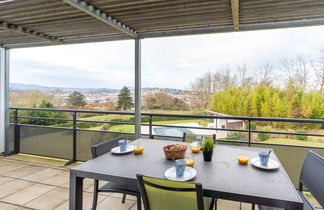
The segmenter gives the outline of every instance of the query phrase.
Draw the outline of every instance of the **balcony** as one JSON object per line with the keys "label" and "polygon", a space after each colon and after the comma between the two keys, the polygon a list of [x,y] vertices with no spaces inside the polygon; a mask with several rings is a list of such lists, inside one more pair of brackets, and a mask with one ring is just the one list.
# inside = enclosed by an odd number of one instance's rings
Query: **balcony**
{"label": "balcony", "polygon": [[[0,209],[4,209],[8,210],[15,209],[36,209],[42,210],[46,209],[64,210],[68,209],[69,167],[63,166],[65,162],[60,160],[43,158],[27,155],[17,155],[9,157],[0,157]],[[121,200],[121,194],[109,193],[101,193],[98,199],[98,205],[97,209],[103,210],[110,206],[115,210],[136,210],[136,198],[132,196],[127,196],[126,202],[122,205]],[[84,199],[83,209],[91,209],[92,202],[93,180],[88,179],[84,181],[84,191],[83,195]],[[218,209],[224,210],[233,209],[238,209],[241,203],[222,200],[218,201]],[[251,204],[241,204],[243,210],[247,210],[251,209]]]}
{"label": "balcony", "polygon": [[[122,135],[131,140],[142,136],[147,138],[177,140],[181,142],[183,132],[188,130],[198,135],[215,134],[217,144],[243,145],[253,147],[266,147],[273,148],[296,188],[301,167],[307,151],[311,149],[324,157],[323,132],[324,120],[287,119],[242,117],[182,115],[147,113],[141,113],[141,40],[147,38],[158,38],[174,36],[274,29],[294,27],[317,26],[324,24],[324,2],[314,0],[306,1],[241,1],[237,0],[225,1],[122,1],[94,0],[90,1],[76,0],[56,0],[30,1],[0,0],[0,151],[5,153],[0,159],[0,209],[68,209],[68,181],[69,167],[91,158],[90,151],[91,146],[118,135]],[[9,89],[10,49],[107,41],[134,40],[134,61],[135,113],[127,112],[112,112],[18,108],[9,108]],[[100,195],[98,209],[106,209],[106,206],[112,206],[116,209],[135,209],[135,200],[129,196],[125,204],[121,204],[121,196],[114,194]],[[204,121],[210,127],[184,124],[158,124],[156,118],[193,119]],[[91,129],[82,126],[86,123],[131,126],[129,131],[115,131],[99,129]],[[133,121],[118,121],[85,119],[82,115],[105,115],[132,116]],[[28,115],[29,112],[59,112],[69,114],[67,118],[53,118]],[[89,209],[91,205],[91,180],[86,180],[84,189],[85,209]],[[270,126],[276,124],[291,124],[281,129],[272,131],[254,128],[254,122]],[[304,141],[297,145],[288,141],[292,136],[307,137],[317,140],[311,143]],[[218,204],[220,209],[232,209],[239,208],[240,203],[221,201]],[[296,133],[292,128],[308,126],[315,125],[322,130]],[[266,134],[276,138],[275,142],[267,142],[256,139],[257,134]],[[227,120],[244,124],[239,128],[227,127]],[[42,123],[25,123],[33,120],[40,122],[54,121],[58,123],[46,125]],[[212,124],[226,120],[226,125],[220,127]],[[168,129],[177,129],[177,134],[164,131]],[[243,204],[243,208],[249,209],[251,205]],[[235,55],[229,59],[236,59]]]}
{"label": "balcony", "polygon": [[[85,128],[80,128],[84,122],[95,124],[135,125],[131,122],[119,121],[111,121],[85,120],[80,116],[85,115],[89,116],[108,116],[115,115],[133,117],[135,113],[125,112],[112,112],[77,110],[68,110],[25,108],[11,108],[10,141],[11,155],[0,158],[0,209],[18,209],[22,208],[41,209],[68,209],[69,168],[89,159],[90,159],[90,146],[118,135],[123,135],[130,139],[134,139],[134,133],[128,132],[120,132],[105,130],[93,130]],[[323,120],[310,120],[267,118],[236,117],[226,116],[186,115],[147,113],[142,113],[142,130],[146,130],[143,136],[156,139],[182,140],[182,136],[159,135],[154,132],[154,128],[180,128],[188,131],[193,130],[198,133],[207,133],[228,132],[243,133],[242,138],[234,140],[216,137],[217,144],[247,145],[253,147],[269,147],[273,148],[291,179],[297,187],[301,167],[307,151],[311,149],[324,157],[324,147],[281,144],[258,142],[253,137],[259,133],[269,133],[273,136],[278,135],[293,136],[297,135],[304,136],[311,136],[323,139],[324,135],[316,133],[301,133],[254,130],[250,127],[255,122],[271,123],[270,122],[292,123],[304,125],[308,123],[316,124],[323,123]],[[184,119],[205,120],[211,122],[217,119],[236,120],[242,120],[246,126],[239,128],[212,128],[203,126],[195,127],[191,125],[162,125],[154,122],[154,118]],[[102,193],[99,197],[98,209],[104,209],[108,206],[114,206],[114,209],[136,209],[136,198],[128,195],[125,204],[121,204],[121,195],[113,193]],[[90,209],[92,204],[93,181],[87,178],[84,182],[84,209]],[[69,113],[68,118],[52,118],[28,116],[26,111],[41,112],[64,112]],[[228,201],[221,199],[218,203],[218,209],[237,209],[241,205],[243,209],[251,209],[251,205]],[[41,120],[59,121],[62,123],[49,126],[26,124],[24,119]],[[309,195],[312,201],[317,202]]]}

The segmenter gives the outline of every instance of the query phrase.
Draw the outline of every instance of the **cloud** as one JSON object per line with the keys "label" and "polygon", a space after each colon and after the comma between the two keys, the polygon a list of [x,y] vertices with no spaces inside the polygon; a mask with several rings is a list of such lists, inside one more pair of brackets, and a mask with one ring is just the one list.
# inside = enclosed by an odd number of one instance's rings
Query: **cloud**
{"label": "cloud", "polygon": [[[317,57],[320,49],[324,47],[324,26],[313,27],[241,32],[179,37],[144,39],[142,43],[142,87],[153,87],[188,88],[193,80],[208,71],[214,71],[228,65],[234,66],[246,64],[255,71],[261,64],[270,63],[279,69],[279,60],[283,57],[291,57],[301,53],[307,56]],[[29,83],[51,86],[74,87],[95,87],[120,88],[125,85],[134,87],[134,41],[118,41],[98,43],[21,49],[12,50],[11,57],[11,73],[10,77],[12,82]]]}

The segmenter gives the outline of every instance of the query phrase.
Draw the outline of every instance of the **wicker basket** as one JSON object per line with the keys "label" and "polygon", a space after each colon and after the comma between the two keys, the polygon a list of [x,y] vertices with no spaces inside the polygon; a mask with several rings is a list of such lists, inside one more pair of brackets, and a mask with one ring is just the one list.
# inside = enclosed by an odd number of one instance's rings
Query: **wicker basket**
{"label": "wicker basket", "polygon": [[165,157],[168,159],[180,159],[185,157],[186,149],[187,149],[187,145],[183,144],[182,143],[181,147],[174,149],[174,148],[172,149],[170,148],[177,145],[168,145],[164,147],[163,148],[164,154],[165,152]]}

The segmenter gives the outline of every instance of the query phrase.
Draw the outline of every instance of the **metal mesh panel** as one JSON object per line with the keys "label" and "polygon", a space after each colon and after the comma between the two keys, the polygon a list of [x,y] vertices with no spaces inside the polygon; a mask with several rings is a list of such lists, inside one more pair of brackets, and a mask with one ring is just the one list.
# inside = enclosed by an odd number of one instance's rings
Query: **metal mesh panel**
{"label": "metal mesh panel", "polygon": [[25,153],[30,154],[66,159],[71,159],[72,155],[72,130],[61,129],[55,128],[28,126],[21,125],[20,128],[20,149],[21,153]]}

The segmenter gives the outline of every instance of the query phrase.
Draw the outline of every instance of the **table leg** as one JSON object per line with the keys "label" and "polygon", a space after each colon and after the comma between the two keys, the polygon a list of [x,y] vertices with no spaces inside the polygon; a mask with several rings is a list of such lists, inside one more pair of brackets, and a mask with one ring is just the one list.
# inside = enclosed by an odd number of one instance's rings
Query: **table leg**
{"label": "table leg", "polygon": [[78,177],[72,172],[70,172],[70,182],[69,201],[69,210],[82,210],[83,204],[82,206],[83,200],[83,179],[82,177]]}

